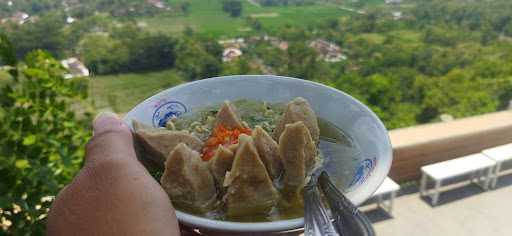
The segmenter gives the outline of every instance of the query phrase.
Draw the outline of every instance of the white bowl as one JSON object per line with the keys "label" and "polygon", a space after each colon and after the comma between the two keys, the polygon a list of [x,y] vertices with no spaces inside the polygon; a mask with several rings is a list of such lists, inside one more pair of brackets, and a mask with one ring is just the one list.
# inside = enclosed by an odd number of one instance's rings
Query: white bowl
{"label": "white bowl", "polygon": [[[235,100],[243,98],[253,100],[263,100],[271,103],[278,102],[286,102],[296,97],[303,97],[307,99],[318,116],[330,122],[341,129],[352,141],[358,148],[358,161],[352,169],[354,174],[350,181],[350,187],[345,190],[345,195],[356,205],[361,204],[372,195],[386,177],[390,168],[392,160],[392,150],[387,130],[377,116],[367,107],[352,97],[336,89],[314,82],[286,77],[265,75],[238,75],[206,79],[183,84],[163,91],[149,98],[135,107],[123,118],[129,125],[133,119],[155,126],[163,125],[171,116],[179,116],[195,108],[221,103],[225,100]],[[277,232],[301,228],[304,224],[304,219],[300,218],[270,222],[248,223],[212,220],[177,210],[176,215],[181,223],[203,229],[217,231],[242,232]],[[336,183],[340,178],[343,166],[335,162],[327,164],[327,170]]]}

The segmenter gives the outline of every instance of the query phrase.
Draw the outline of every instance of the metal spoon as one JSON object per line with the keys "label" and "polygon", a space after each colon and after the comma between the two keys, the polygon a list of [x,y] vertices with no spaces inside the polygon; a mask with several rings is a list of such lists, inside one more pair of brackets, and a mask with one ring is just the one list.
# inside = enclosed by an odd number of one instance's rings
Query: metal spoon
{"label": "metal spoon", "polygon": [[303,194],[305,205],[305,214],[304,219],[305,223],[304,230],[304,236],[315,236],[319,235],[336,236],[340,235],[336,231],[334,225],[333,225],[329,216],[321,201],[321,199],[317,184],[318,179],[320,172],[316,171],[312,174],[311,179],[308,183],[304,188]]}
{"label": "metal spoon", "polygon": [[375,232],[369,219],[363,213],[359,211],[357,207],[341,193],[331,181],[326,171],[322,171],[318,181],[321,188],[328,201],[334,221],[335,227],[342,236],[375,236]]}
{"label": "metal spoon", "polygon": [[[330,180],[327,173],[322,169],[314,172],[311,179],[304,189],[305,213],[305,236],[314,236],[323,235],[334,236],[338,235],[347,236],[374,236],[375,233],[369,219],[362,213],[340,192]],[[319,184],[329,204],[331,210],[331,214],[334,221],[332,222],[328,215],[326,210],[321,202],[319,192],[317,187]]]}

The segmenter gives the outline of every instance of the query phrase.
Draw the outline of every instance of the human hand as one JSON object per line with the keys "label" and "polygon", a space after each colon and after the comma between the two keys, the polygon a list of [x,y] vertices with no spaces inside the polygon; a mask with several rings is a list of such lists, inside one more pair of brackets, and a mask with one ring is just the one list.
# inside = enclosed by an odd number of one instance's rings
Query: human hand
{"label": "human hand", "polygon": [[96,118],[93,124],[94,133],[86,148],[85,165],[71,183],[58,194],[50,210],[47,227],[47,235],[180,235],[179,228],[174,209],[168,196],[137,159],[134,148],[132,135],[127,125],[112,113],[103,113]]}

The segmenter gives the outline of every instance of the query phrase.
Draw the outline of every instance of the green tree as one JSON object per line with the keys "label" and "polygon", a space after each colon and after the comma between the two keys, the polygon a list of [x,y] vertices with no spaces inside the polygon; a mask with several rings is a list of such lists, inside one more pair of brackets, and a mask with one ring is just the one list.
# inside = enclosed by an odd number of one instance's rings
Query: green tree
{"label": "green tree", "polygon": [[[136,35],[132,34],[141,32],[137,30],[128,33],[126,29],[130,27],[112,27],[112,19],[107,16],[103,15],[94,15],[77,21],[67,27],[64,28],[64,34],[67,41],[62,45],[67,49],[74,49],[77,45],[86,35],[91,33],[106,32],[112,31],[113,37],[123,37],[132,38]],[[120,32],[127,32],[123,35],[120,35],[119,36]]]}
{"label": "green tree", "polygon": [[426,81],[417,81],[423,84],[422,93],[424,94],[423,107],[424,113],[427,111],[431,119],[445,113],[457,117],[462,117],[481,114],[489,112],[496,111],[498,104],[498,100],[493,96],[494,92],[492,88],[489,88],[489,84],[477,78],[473,78],[466,72],[462,70],[456,69],[449,72],[446,76],[435,78],[431,78]]}
{"label": "green tree", "polygon": [[191,6],[190,2],[186,1],[181,3],[180,2],[179,8],[180,6],[180,9],[184,15],[188,15],[190,10],[190,4]]}
{"label": "green tree", "polygon": [[215,38],[209,37],[203,37],[205,38],[201,38],[194,40],[201,45],[199,46],[202,47],[207,53],[220,61],[221,57],[222,57],[223,49],[222,45],[221,45],[217,42]]}
{"label": "green tree", "polygon": [[114,39],[122,41],[122,42],[127,44],[132,41],[137,40],[147,34],[144,32],[134,23],[136,22],[126,22],[119,26],[113,26],[115,27],[110,26],[111,22],[109,21],[108,23],[101,27],[103,32],[108,32],[109,36],[113,38]]}
{"label": "green tree", "polygon": [[237,17],[241,16],[242,12],[242,4],[240,0],[224,0],[223,3],[223,11],[224,11],[230,14],[231,17]]}
{"label": "green tree", "polygon": [[491,26],[487,25],[486,25],[482,27],[481,34],[481,39],[480,41],[482,45],[487,45],[491,43],[493,41],[497,39],[499,35],[495,31],[491,29]]}
{"label": "green tree", "polygon": [[332,29],[337,29],[339,27],[340,23],[338,19],[328,19],[326,22],[326,24],[327,28]]}
{"label": "green tree", "polygon": [[317,76],[318,68],[319,68],[317,60],[318,55],[313,49],[303,43],[294,43],[289,46],[287,51],[288,55],[287,66],[287,75],[303,79],[312,80]]}
{"label": "green tree", "polygon": [[338,79],[334,85],[335,87],[352,95],[370,107],[386,125],[386,127],[391,129],[399,127],[408,126],[416,124],[416,116],[419,112],[420,108],[412,102],[408,102],[404,100],[404,94],[402,94],[408,90],[400,90],[401,83],[398,79],[381,74],[375,74],[365,78],[354,74],[348,74],[350,75],[345,75]]}
{"label": "green tree", "polygon": [[308,39],[308,32],[306,32],[306,30],[300,27],[294,27],[290,25],[286,25],[280,30],[279,35],[279,36],[285,40],[296,41],[305,40],[303,39]]}
{"label": "green tree", "polygon": [[287,67],[287,63],[285,63],[288,59],[287,53],[285,53],[280,49],[273,47],[268,47],[268,44],[260,43],[256,45],[253,51],[257,57],[262,59],[262,63],[271,68],[275,71],[275,73],[284,75],[288,74]]}
{"label": "green tree", "polygon": [[439,27],[430,27],[430,29],[429,27],[425,33],[424,40],[424,41],[429,44],[438,44],[449,47],[455,46],[457,39],[456,40],[456,35],[448,30],[443,29]]}
{"label": "green tree", "polygon": [[232,61],[231,62],[223,63],[223,67],[221,75],[234,75],[253,74],[262,74],[261,70],[258,69],[251,61],[246,58],[242,57]]}
{"label": "green tree", "polygon": [[120,72],[129,68],[124,67],[129,62],[130,58],[129,49],[127,45],[118,40],[113,39],[105,34],[92,34],[85,37],[79,44],[77,48],[77,51],[80,56],[89,69],[94,73],[99,74],[104,74]]}
{"label": "green tree", "polygon": [[365,14],[356,16],[352,22],[351,20],[351,30],[354,32],[361,32],[365,33],[372,32],[376,30],[377,19],[379,18],[377,9],[371,9]]}
{"label": "green tree", "polygon": [[129,43],[130,53],[130,59],[126,66],[131,71],[140,71],[155,70],[173,67],[175,60],[175,53],[174,49],[175,45],[175,41],[172,37],[161,34],[154,35],[147,35],[133,40]]}
{"label": "green tree", "polygon": [[258,32],[263,30],[263,26],[261,22],[257,19],[252,17],[246,17],[245,21],[247,25],[251,27],[253,30],[258,31]]}
{"label": "green tree", "polygon": [[79,4],[70,9],[69,12],[71,16],[81,19],[85,19],[89,16],[93,16],[95,11],[96,10],[94,5],[86,4]]}
{"label": "green tree", "polygon": [[43,16],[36,22],[29,24],[25,24],[18,26],[10,33],[11,38],[15,44],[16,51],[19,58],[24,57],[29,52],[35,49],[42,49],[48,51],[54,56],[62,56],[62,45],[66,44],[63,32],[64,20],[60,15],[52,14]]}
{"label": "green tree", "polygon": [[6,35],[2,34],[0,34],[0,66],[9,66],[8,73],[15,78],[17,77],[17,69],[16,67],[17,61],[15,52],[14,47],[8,39]]}
{"label": "green tree", "polygon": [[505,35],[510,36],[508,37],[512,37],[512,23],[509,23],[505,29],[504,30]]}
{"label": "green tree", "polygon": [[9,227],[3,230],[0,234],[15,235],[43,235],[45,231],[45,221],[52,197],[68,183],[80,168],[84,154],[84,146],[90,136],[89,128],[90,116],[84,106],[79,106],[86,97],[86,84],[81,79],[65,80],[63,76],[64,70],[58,61],[54,60],[50,55],[41,51],[29,53],[24,62],[18,65],[20,74],[15,81],[1,88],[0,97],[0,161],[0,174],[2,178],[0,185],[0,218],[12,223]]}
{"label": "green tree", "polygon": [[194,29],[188,25],[186,25],[183,29],[183,35],[187,37],[190,37],[194,35]]}
{"label": "green tree", "polygon": [[221,64],[219,59],[220,55],[214,55],[210,54],[207,50],[201,43],[196,40],[189,38],[184,38],[177,44],[176,51],[176,69],[182,73],[186,79],[190,81],[202,79],[219,75],[221,71]]}
{"label": "green tree", "polygon": [[152,70],[156,70],[173,67],[175,59],[175,47],[176,41],[173,37],[163,34],[143,34],[134,24],[125,24],[122,26],[113,28],[111,34],[103,33],[95,33],[86,35],[77,45],[76,50],[85,63],[92,72],[98,74],[105,74],[125,72],[136,72]]}

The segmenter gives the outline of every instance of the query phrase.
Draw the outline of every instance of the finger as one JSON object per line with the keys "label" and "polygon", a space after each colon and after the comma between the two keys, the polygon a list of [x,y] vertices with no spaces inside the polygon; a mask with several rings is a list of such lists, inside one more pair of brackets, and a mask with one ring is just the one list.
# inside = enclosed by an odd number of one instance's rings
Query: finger
{"label": "finger", "polygon": [[133,143],[133,138],[129,128],[116,114],[109,112],[104,112],[97,116],[93,123],[93,136],[87,145],[86,150],[85,166],[106,161],[126,161],[124,162],[136,161],[136,158]]}
{"label": "finger", "polygon": [[124,124],[115,113],[109,112],[102,112],[98,114],[93,122],[93,131],[94,136],[100,135],[102,133],[112,131],[116,131],[123,130],[127,128]]}

